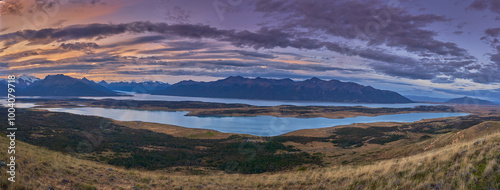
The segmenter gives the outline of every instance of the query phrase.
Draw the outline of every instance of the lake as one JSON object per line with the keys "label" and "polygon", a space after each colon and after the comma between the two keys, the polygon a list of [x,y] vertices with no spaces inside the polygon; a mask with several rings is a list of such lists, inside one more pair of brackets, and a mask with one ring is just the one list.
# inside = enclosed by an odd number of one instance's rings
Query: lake
{"label": "lake", "polygon": [[296,118],[265,116],[243,117],[210,117],[184,116],[189,112],[185,111],[155,111],[122,109],[100,108],[85,108],[40,108],[54,112],[63,112],[75,114],[97,116],[109,118],[121,121],[140,121],[174,125],[191,128],[210,129],[228,133],[249,134],[259,136],[274,136],[302,129],[309,129],[329,127],[359,123],[386,122],[413,122],[424,119],[460,116],[469,115],[466,113],[412,113],[375,116],[374,117],[364,116],[353,117],[341,119],[319,118]]}
{"label": "lake", "polygon": [[[370,107],[375,108],[375,107],[398,108],[409,108],[421,105],[427,105],[429,106],[437,104],[419,103],[408,103],[388,104],[366,103],[354,103],[332,102],[324,102],[302,101],[286,101],[264,100],[235,99],[217,98],[192,97],[159,95],[143,94],[131,92],[118,91],[124,93],[131,96],[98,97],[80,97],[78,98],[91,99],[97,99],[95,100],[104,99],[127,100],[138,100],[161,101],[199,101],[204,102],[225,103],[229,104],[233,103],[238,104],[245,104],[257,106],[276,106],[283,105],[306,106],[359,106]],[[75,97],[55,97],[26,96],[17,98],[45,98],[60,99],[77,98]]]}

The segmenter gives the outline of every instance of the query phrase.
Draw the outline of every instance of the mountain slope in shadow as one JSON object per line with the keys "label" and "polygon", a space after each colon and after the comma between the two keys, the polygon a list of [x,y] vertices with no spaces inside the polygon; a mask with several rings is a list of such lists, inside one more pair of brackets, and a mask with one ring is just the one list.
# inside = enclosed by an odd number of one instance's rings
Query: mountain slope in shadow
{"label": "mountain slope in shadow", "polygon": [[43,80],[39,80],[30,85],[25,88],[18,91],[18,95],[27,96],[119,96],[120,94],[104,87],[92,81],[87,80],[86,78],[80,79],[73,78],[62,74],[56,75],[50,75],[46,76]]}
{"label": "mountain slope in shadow", "polygon": [[302,81],[294,81],[290,79],[271,79],[259,78],[251,79],[237,76],[235,77],[229,77],[221,80],[209,82],[182,81],[161,90],[153,91],[152,94],[165,95],[202,97],[225,98],[251,99],[274,100],[289,100],[312,101],[349,102],[376,103],[409,103],[414,102],[396,92],[385,90],[381,90],[351,82],[343,82],[336,80],[325,81],[318,78],[313,78]]}

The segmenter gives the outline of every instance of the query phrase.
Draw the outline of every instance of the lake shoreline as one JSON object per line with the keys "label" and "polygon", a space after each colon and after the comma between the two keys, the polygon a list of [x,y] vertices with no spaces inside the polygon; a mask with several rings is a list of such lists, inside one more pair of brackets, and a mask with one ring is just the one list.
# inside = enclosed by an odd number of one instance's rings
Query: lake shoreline
{"label": "lake shoreline", "polygon": [[320,117],[334,119],[340,119],[361,116],[376,116],[392,114],[417,113],[431,113],[448,112],[452,113],[456,112],[453,107],[443,105],[431,106],[418,106],[411,108],[376,108],[357,106],[345,107],[347,106],[294,106],[290,105],[272,106],[257,106],[242,104],[216,103],[212,102],[184,101],[151,101],[129,100],[112,100],[108,99],[102,100],[78,99],[61,100],[61,99],[54,100],[48,99],[19,99],[20,102],[36,103],[38,108],[68,108],[91,107],[121,109],[143,110],[154,111],[188,111],[187,116],[218,117],[244,117],[267,116],[298,118],[316,118]]}
{"label": "lake shoreline", "polygon": [[68,100],[73,99],[85,99],[100,100],[111,99],[119,101],[121,100],[134,101],[170,101],[183,102],[190,101],[210,103],[238,104],[242,104],[254,106],[278,106],[282,105],[303,106],[335,106],[350,107],[359,106],[375,108],[377,107],[398,108],[409,108],[417,106],[430,106],[438,104],[425,102],[407,103],[373,103],[351,102],[342,102],[320,101],[303,101],[299,100],[295,101],[291,100],[272,100],[250,99],[221,98],[196,97],[184,96],[160,95],[156,95],[121,91],[117,91],[117,92],[129,95],[125,97],[93,97],[77,96],[66,98],[57,97],[25,96],[26,97],[21,96],[17,99],[64,99]]}
{"label": "lake shoreline", "polygon": [[272,116],[236,117],[204,117],[186,116],[187,111],[152,111],[108,108],[88,107],[81,107],[77,108],[35,108],[42,109],[52,112],[61,112],[80,115],[97,116],[122,121],[135,121],[156,123],[174,125],[183,127],[214,130],[226,133],[247,134],[258,136],[278,136],[290,132],[303,129],[313,129],[358,123],[389,122],[413,122],[425,119],[442,118],[446,117],[465,116],[469,114],[463,113],[450,113],[446,112],[432,113],[416,113],[394,114],[375,116],[360,116],[341,119],[333,119],[320,117],[316,118],[280,118]]}

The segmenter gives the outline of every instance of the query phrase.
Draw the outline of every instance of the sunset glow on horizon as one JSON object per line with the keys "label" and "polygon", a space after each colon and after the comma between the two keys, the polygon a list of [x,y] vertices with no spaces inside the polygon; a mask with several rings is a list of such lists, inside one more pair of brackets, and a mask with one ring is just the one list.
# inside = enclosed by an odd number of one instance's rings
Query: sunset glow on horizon
{"label": "sunset glow on horizon", "polygon": [[174,0],[151,0],[143,1],[121,0],[8,0],[1,3],[0,44],[0,66],[2,78],[8,74],[25,74],[43,78],[48,75],[63,74],[78,78],[84,77],[96,81],[159,81],[173,83],[184,80],[211,81],[233,76],[275,78],[288,78],[299,80],[315,77],[327,80],[335,79],[369,85],[377,88],[397,91],[404,95],[439,97],[455,97],[467,95],[500,101],[500,23],[500,3],[496,0],[417,1],[403,0],[371,0],[367,1],[337,0],[328,1],[320,0],[305,1],[295,0],[194,0],[190,1]]}

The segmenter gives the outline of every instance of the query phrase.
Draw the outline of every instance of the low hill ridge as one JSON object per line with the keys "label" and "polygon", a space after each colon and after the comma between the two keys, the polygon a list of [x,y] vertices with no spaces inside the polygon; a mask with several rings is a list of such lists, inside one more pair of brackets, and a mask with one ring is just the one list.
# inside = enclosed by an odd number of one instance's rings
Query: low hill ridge
{"label": "low hill ridge", "polygon": [[489,101],[476,98],[473,98],[465,96],[461,98],[457,98],[451,99],[445,102],[446,103],[463,104],[470,104],[487,105],[498,105],[494,103]]}

